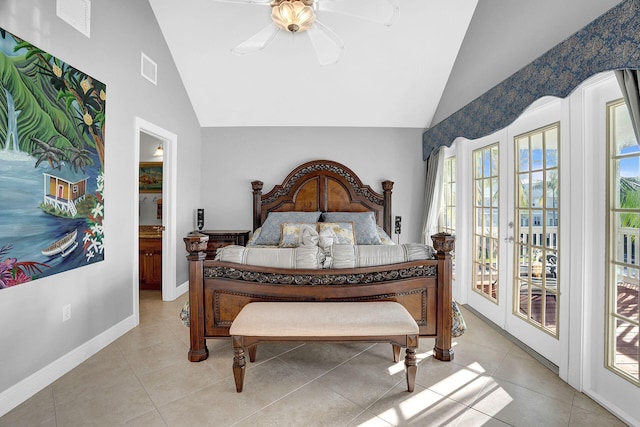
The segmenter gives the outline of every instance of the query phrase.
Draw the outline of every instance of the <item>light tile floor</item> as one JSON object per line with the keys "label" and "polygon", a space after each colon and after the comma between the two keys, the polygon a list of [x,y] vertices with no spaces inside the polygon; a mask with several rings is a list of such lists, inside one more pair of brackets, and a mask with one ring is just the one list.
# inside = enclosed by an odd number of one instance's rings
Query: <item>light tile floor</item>
{"label": "light tile floor", "polygon": [[463,309],[468,328],[463,336],[455,339],[455,357],[453,362],[441,362],[430,357],[434,339],[421,339],[415,392],[407,393],[402,363],[393,364],[391,345],[375,344],[265,344],[258,347],[258,360],[247,369],[243,393],[236,393],[232,373],[232,352],[229,340],[208,340],[210,355],[206,362],[192,363],[187,361],[188,331],[179,320],[179,311],[187,297],[183,296],[172,302],[162,302],[159,293],[147,291],[140,295],[140,325],[47,387],[0,419],[0,426],[266,426],[395,426],[400,425],[445,426],[621,426],[625,425],[583,394],[575,391],[548,369],[470,312]]}

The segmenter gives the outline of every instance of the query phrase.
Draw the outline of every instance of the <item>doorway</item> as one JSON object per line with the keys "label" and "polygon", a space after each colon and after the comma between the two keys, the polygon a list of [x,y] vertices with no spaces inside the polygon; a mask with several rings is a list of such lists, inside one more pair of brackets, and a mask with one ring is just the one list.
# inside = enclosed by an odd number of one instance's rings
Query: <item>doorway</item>
{"label": "doorway", "polygon": [[[155,209],[160,209],[158,216],[162,217],[160,226],[164,227],[162,234],[162,300],[171,301],[177,298],[176,281],[176,175],[177,177],[175,162],[177,151],[177,136],[170,132],[154,124],[137,117],[135,121],[135,136],[136,148],[135,174],[138,176],[141,159],[141,150],[146,141],[152,141],[162,147],[162,188],[161,193],[148,193],[156,195]],[[139,269],[139,263],[134,263],[134,312],[138,317],[139,311],[139,289],[138,285]],[[134,232],[137,237],[140,226],[140,183],[135,181],[135,204],[138,208],[136,212],[134,224],[135,228]],[[139,241],[135,239],[135,253],[139,253]],[[156,203],[161,199],[161,204]]]}
{"label": "doorway", "polygon": [[139,276],[139,290],[162,291],[162,236],[166,228],[163,223],[163,173],[164,141],[141,130],[140,135],[139,189],[139,201],[138,205],[139,213],[139,232],[138,236],[139,250],[138,254]]}

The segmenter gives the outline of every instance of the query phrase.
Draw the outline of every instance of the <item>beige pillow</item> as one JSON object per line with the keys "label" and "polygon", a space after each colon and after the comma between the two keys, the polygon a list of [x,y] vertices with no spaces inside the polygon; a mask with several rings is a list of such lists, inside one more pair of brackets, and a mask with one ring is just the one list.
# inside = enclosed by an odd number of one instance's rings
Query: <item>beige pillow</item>
{"label": "beige pillow", "polygon": [[281,247],[315,246],[318,244],[318,232],[316,231],[315,224],[301,223],[281,223],[281,235],[279,245]]}
{"label": "beige pillow", "polygon": [[340,244],[354,245],[356,241],[353,222],[349,221],[350,222],[321,222],[317,223],[318,231],[322,235],[323,231],[328,229],[332,230],[335,234],[337,238],[337,243]]}

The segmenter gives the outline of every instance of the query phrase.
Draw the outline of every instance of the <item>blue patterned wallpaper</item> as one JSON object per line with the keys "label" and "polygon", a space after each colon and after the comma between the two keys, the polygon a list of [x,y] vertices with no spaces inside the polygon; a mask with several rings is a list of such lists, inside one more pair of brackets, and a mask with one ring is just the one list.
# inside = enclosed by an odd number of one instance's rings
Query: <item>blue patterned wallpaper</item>
{"label": "blue patterned wallpaper", "polygon": [[636,69],[640,68],[640,0],[625,0],[543,55],[444,120],[423,133],[423,160],[427,159],[434,148],[444,145],[450,146],[457,136],[473,139],[488,135],[509,125],[534,101],[544,96],[565,97],[587,78],[604,71],[627,68]]}

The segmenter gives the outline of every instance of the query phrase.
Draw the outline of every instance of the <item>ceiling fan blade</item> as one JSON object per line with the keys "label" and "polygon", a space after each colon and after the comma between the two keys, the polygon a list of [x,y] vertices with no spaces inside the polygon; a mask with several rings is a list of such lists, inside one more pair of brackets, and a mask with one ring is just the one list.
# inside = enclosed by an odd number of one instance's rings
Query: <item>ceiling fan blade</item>
{"label": "ceiling fan blade", "polygon": [[342,55],[344,48],[344,44],[337,34],[316,20],[313,26],[307,31],[317,56],[319,63],[323,66],[332,64],[338,62]]}
{"label": "ceiling fan blade", "polygon": [[271,4],[271,0],[214,0],[214,1],[226,3],[247,4],[269,5]]}
{"label": "ceiling fan blade", "polygon": [[232,53],[238,54],[242,55],[259,51],[266,47],[275,37],[280,29],[271,22],[269,25],[261,30],[245,41],[231,49]]}
{"label": "ceiling fan blade", "polygon": [[399,5],[398,0],[316,0],[318,10],[338,13],[390,26],[395,22],[399,15]]}

